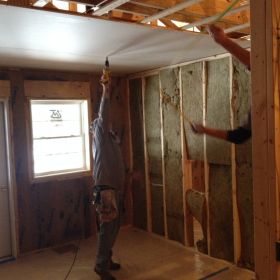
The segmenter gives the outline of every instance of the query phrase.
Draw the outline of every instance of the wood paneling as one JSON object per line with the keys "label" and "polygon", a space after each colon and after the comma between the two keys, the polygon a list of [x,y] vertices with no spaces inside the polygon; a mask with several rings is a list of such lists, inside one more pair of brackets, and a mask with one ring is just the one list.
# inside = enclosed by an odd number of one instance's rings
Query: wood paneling
{"label": "wood paneling", "polygon": [[25,81],[24,84],[25,91],[25,95],[31,98],[40,99],[48,98],[48,99],[52,98],[57,99],[86,99],[90,97],[90,87],[89,83],[85,82],[67,82],[45,81]]}
{"label": "wood paneling", "polygon": [[[28,175],[30,171],[27,163],[28,155],[32,152],[28,150],[28,140],[29,126],[26,108],[28,102],[24,88],[25,79],[47,81],[47,85],[76,84],[77,93],[85,91],[79,91],[81,84],[86,86],[82,88],[87,90],[87,96],[91,98],[92,102],[92,119],[96,116],[97,110],[102,89],[99,83],[99,77],[87,74],[29,70],[8,70],[9,78],[11,85],[11,108],[13,133],[12,149],[14,153],[15,163],[15,174],[17,187],[17,191],[19,250],[20,253],[55,245],[72,239],[76,239],[83,236],[88,236],[96,233],[95,218],[95,212],[91,203],[93,182],[91,176],[65,178],[58,180],[50,177],[42,182],[32,183]],[[120,129],[126,125],[127,117],[127,103],[123,102],[125,98],[125,84],[123,79],[113,79],[114,91],[112,101],[112,109],[116,116],[115,120],[121,124],[117,127],[124,133],[128,132]],[[54,96],[42,87],[45,82],[34,82],[37,83],[36,89],[44,91],[44,98],[54,98]],[[60,98],[75,98],[74,94],[68,95],[64,91],[70,88],[61,86],[58,90]],[[127,144],[127,137],[125,134],[124,138]]]}
{"label": "wood paneling", "polygon": [[10,81],[8,81],[0,80],[0,98],[5,98],[10,96],[11,87],[10,86]]}

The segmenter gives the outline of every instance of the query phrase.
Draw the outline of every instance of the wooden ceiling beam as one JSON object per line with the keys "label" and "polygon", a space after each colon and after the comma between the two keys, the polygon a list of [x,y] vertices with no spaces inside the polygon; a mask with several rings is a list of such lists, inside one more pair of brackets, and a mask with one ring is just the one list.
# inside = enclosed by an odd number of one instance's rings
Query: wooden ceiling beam
{"label": "wooden ceiling beam", "polygon": [[[144,16],[146,17],[154,14],[159,12],[160,10],[154,7],[156,7],[157,6],[144,3],[141,2],[140,5],[133,3],[139,3],[135,1],[131,1],[121,6],[116,9],[115,10],[123,12],[131,13],[138,16]],[[188,23],[202,20],[204,18],[202,14],[195,13],[184,10],[167,16],[163,18],[166,20],[170,20],[168,21],[172,24],[171,20],[174,20]],[[238,17],[234,17],[230,16],[224,19],[220,22],[217,24],[222,28],[228,28],[232,26],[232,25],[241,24],[245,21],[247,22],[250,19],[246,16],[244,17],[239,15]],[[190,7],[191,9],[194,7]]]}
{"label": "wooden ceiling beam", "polygon": [[[160,9],[156,8],[156,6],[152,5],[147,5],[143,3],[139,4],[141,5],[134,4],[135,1],[130,1],[130,2],[123,5],[117,8],[116,10],[135,14],[136,15],[147,16],[145,17],[150,16],[161,11]],[[168,20],[170,20],[168,21],[175,20],[185,22],[195,21],[201,19],[201,15],[190,13],[185,13],[178,12],[171,15],[169,15],[163,18]]]}
{"label": "wooden ceiling beam", "polygon": [[139,5],[136,5],[132,3],[134,1],[130,1],[130,2],[124,4],[116,8],[115,10],[131,13],[141,15],[145,17],[159,12],[160,10],[155,8],[147,7]]}
{"label": "wooden ceiling beam", "polygon": [[69,11],[73,12],[77,12],[77,3],[69,2]]}
{"label": "wooden ceiling beam", "polygon": [[101,16],[108,12],[109,12],[122,5],[130,1],[128,0],[113,0],[113,1],[103,6],[99,9],[94,12],[93,15],[97,16]]}
{"label": "wooden ceiling beam", "polygon": [[233,26],[223,30],[225,31],[223,32],[228,33],[235,32],[240,30],[244,30],[245,29],[250,28],[250,22],[249,22],[242,24]]}
{"label": "wooden ceiling beam", "polygon": [[159,5],[151,4],[141,1],[142,2],[134,1],[130,1],[131,4],[135,4],[135,5],[144,7],[148,8],[152,8],[160,10],[164,10],[166,8]]}
{"label": "wooden ceiling beam", "polygon": [[115,10],[108,12],[108,18],[111,19],[115,19],[130,22],[138,22],[140,20],[144,18],[145,17],[133,14],[120,11],[116,10]]}
{"label": "wooden ceiling beam", "polygon": [[[173,20],[188,23],[184,28],[186,29],[195,26],[199,27],[205,25],[205,16],[209,22],[209,20],[214,21],[219,14],[228,6],[228,0],[210,1],[204,1],[199,4],[194,4],[190,6],[186,7],[181,10],[179,5],[182,5],[192,0],[182,2],[182,0],[121,0],[123,1],[117,0],[112,1],[110,0],[61,0],[69,3],[71,8],[71,4],[84,4],[88,11],[88,15],[93,13],[93,7],[100,6],[100,9],[95,12],[97,13],[109,13],[107,17],[110,19],[115,19],[132,22],[139,22],[147,20],[148,17],[160,16],[160,21],[168,28],[178,30],[178,26],[171,21]],[[239,33],[242,34],[250,33],[247,23],[250,21],[249,11],[246,7],[250,5],[244,5],[237,8],[242,10],[239,14],[233,13],[226,14],[226,17],[216,23],[217,25],[226,30],[229,30],[230,35],[235,34],[239,35],[238,30],[243,30]],[[43,3],[40,7],[58,9],[55,7],[50,5],[50,0],[8,0],[7,4],[26,7],[31,6],[35,3]],[[164,15],[170,9],[174,9],[174,7],[179,10],[170,14]],[[68,11],[75,11],[76,10],[75,6]],[[236,32],[232,32],[232,28]]]}
{"label": "wooden ceiling beam", "polygon": [[[182,27],[182,29],[188,29],[193,27],[197,27],[203,25],[209,24],[214,22],[219,18],[220,14],[219,12],[218,14],[205,18],[202,20],[188,24],[187,25]],[[235,8],[228,12],[226,16],[238,13],[249,9],[250,8],[249,4],[248,4]]]}
{"label": "wooden ceiling beam", "polygon": [[164,10],[154,15],[148,17],[141,21],[141,23],[145,23],[162,18],[163,18],[171,14],[173,14],[190,6],[202,1],[203,0],[187,0],[183,2],[181,2],[181,3]]}
{"label": "wooden ceiling beam", "polygon": [[[229,0],[215,0],[209,1],[205,0],[198,4],[193,5],[180,11],[176,13],[176,16],[184,14],[192,18],[196,17],[197,20],[202,19],[209,16],[220,13],[227,8],[229,4]],[[133,0],[129,2],[135,5],[157,8],[160,10],[166,9],[182,1],[176,0]],[[227,17],[225,21],[233,22],[239,24],[246,22],[250,20],[248,11],[244,11],[241,16],[232,15]],[[165,17],[170,19],[170,16]],[[175,18],[174,18],[174,20],[180,20]]]}
{"label": "wooden ceiling beam", "polygon": [[86,0],[62,0],[60,1],[69,2],[71,5],[71,3],[76,4],[83,4],[87,6],[95,7],[98,3],[98,1]]}

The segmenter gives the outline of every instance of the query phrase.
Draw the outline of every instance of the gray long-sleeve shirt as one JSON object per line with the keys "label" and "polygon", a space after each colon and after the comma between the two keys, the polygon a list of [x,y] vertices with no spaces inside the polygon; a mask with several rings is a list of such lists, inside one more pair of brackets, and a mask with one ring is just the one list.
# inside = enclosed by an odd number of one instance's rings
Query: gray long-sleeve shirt
{"label": "gray long-sleeve shirt", "polygon": [[125,168],[121,150],[119,141],[109,128],[109,106],[110,106],[108,98],[103,97],[100,104],[99,113],[99,117],[93,121],[93,148],[94,170],[93,176],[95,181],[95,185],[105,185],[110,186],[116,189],[122,193],[124,189],[125,179]]}

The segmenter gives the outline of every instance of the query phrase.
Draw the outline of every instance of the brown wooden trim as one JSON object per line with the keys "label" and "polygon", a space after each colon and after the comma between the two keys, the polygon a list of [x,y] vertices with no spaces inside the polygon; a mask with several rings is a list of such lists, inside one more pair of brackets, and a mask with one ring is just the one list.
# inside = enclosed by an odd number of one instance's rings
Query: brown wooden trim
{"label": "brown wooden trim", "polygon": [[0,80],[0,96],[1,98],[5,98],[10,96],[11,87],[10,85],[10,81],[8,81]]}
{"label": "brown wooden trim", "polygon": [[78,99],[85,99],[90,98],[90,86],[89,82],[68,82],[46,81],[29,81],[25,80],[24,84],[25,96],[27,97],[41,99],[49,98]]}
{"label": "brown wooden trim", "polygon": [[151,214],[152,209],[151,190],[151,185],[149,171],[149,161],[147,147],[147,140],[146,125],[145,106],[145,95],[146,83],[145,78],[142,77],[142,93],[143,121],[143,128],[144,148],[145,168],[145,173],[146,189],[146,193],[147,213],[147,228],[148,232],[152,232],[152,212]]}

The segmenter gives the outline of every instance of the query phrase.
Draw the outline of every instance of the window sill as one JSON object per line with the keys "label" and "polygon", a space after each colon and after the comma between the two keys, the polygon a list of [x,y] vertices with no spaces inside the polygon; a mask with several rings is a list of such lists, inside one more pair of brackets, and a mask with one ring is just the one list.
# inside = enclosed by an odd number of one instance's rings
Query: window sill
{"label": "window sill", "polygon": [[76,179],[91,176],[92,174],[91,170],[86,171],[81,171],[65,173],[52,175],[43,175],[39,177],[34,178],[33,176],[32,181],[31,179],[32,183],[48,182],[53,181],[60,181],[72,179]]}

